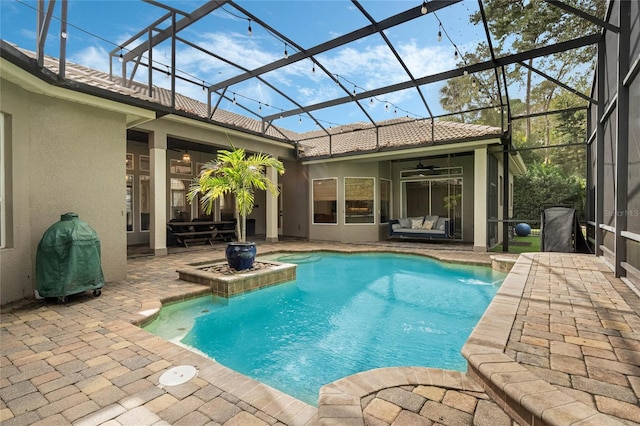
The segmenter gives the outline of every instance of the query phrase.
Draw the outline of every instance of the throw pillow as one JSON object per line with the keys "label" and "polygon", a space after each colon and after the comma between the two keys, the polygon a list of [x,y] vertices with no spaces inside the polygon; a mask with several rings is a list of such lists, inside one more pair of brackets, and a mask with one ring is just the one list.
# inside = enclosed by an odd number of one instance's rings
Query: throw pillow
{"label": "throw pillow", "polygon": [[409,218],[399,218],[398,221],[401,227],[404,228],[411,228],[411,219]]}
{"label": "throw pillow", "polygon": [[412,219],[411,222],[411,228],[414,229],[422,229],[422,222],[423,222],[422,218],[418,219]]}
{"label": "throw pillow", "polygon": [[422,229],[429,230],[431,230],[433,226],[434,222],[430,220],[425,220],[422,225]]}

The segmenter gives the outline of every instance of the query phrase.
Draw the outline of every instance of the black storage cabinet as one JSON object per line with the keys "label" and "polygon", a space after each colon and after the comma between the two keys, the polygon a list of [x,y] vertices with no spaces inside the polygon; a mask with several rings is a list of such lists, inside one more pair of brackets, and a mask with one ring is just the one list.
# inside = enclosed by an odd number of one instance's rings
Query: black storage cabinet
{"label": "black storage cabinet", "polygon": [[99,296],[104,285],[104,278],[101,266],[101,256],[100,241],[94,229],[88,224],[80,220],[76,213],[64,213],[59,221],[46,230],[37,248],[36,265],[37,297],[43,298],[50,297],[55,297],[65,302],[66,296],[92,290],[94,296]]}

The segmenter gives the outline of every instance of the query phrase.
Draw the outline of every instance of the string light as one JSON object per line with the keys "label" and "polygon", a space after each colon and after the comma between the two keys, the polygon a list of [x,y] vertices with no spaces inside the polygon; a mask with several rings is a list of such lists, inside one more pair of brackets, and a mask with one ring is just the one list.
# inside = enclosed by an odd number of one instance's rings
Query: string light
{"label": "string light", "polygon": [[463,75],[467,76],[468,74],[468,70],[465,68],[463,72]]}
{"label": "string light", "polygon": [[428,7],[427,2],[428,1],[424,0],[421,7],[421,14],[425,15],[428,11]]}
{"label": "string light", "polygon": [[206,92],[205,82],[203,79],[202,84],[202,91],[205,92]]}
{"label": "string light", "polygon": [[456,49],[454,52],[454,59],[457,60],[458,60],[459,57],[458,52]]}
{"label": "string light", "polygon": [[439,27],[439,29],[437,35],[437,41],[440,42],[441,42],[442,38],[442,26],[440,22]]}
{"label": "string light", "polygon": [[234,105],[237,104],[237,101],[235,93],[234,92],[232,101]]}
{"label": "string light", "polygon": [[369,102],[372,107],[374,105],[374,101],[373,98],[370,98],[370,102]]}
{"label": "string light", "polygon": [[251,20],[250,18],[246,18],[248,19],[248,35],[251,36],[252,34]]}
{"label": "string light", "polygon": [[122,51],[123,49],[121,45],[120,47],[120,51],[121,49],[119,56],[119,62],[123,63],[124,59]]}
{"label": "string light", "polygon": [[60,35],[62,37],[60,38],[66,39],[67,37],[67,33],[66,31],[62,31]]}
{"label": "string light", "polygon": [[287,45],[285,42],[284,53],[284,58],[287,59],[288,59],[289,55],[288,56]]}

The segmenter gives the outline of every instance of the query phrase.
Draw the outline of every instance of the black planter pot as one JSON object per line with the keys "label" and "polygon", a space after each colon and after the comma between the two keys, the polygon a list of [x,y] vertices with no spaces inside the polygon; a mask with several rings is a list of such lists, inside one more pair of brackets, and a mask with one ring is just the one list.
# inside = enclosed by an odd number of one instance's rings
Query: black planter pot
{"label": "black planter pot", "polygon": [[239,242],[232,242],[228,244],[225,252],[227,261],[230,268],[239,271],[252,268],[256,255],[256,247],[255,242],[247,242],[243,243]]}

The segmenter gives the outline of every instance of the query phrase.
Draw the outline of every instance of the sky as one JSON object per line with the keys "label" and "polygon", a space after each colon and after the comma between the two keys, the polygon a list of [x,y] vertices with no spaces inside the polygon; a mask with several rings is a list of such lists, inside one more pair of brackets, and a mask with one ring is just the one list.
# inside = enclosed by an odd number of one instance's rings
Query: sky
{"label": "sky", "polygon": [[[286,50],[289,55],[296,54],[296,47],[285,42],[286,37],[304,48],[310,48],[370,24],[352,2],[345,0],[238,0],[237,4],[279,32],[280,36],[269,32],[257,22],[249,22],[243,12],[228,4],[180,32],[180,36],[249,70],[283,58]],[[324,66],[328,74],[306,59],[263,75],[262,82],[254,79],[231,86],[220,103],[221,108],[256,118],[260,115],[276,115],[303,105],[313,104],[348,95],[344,90],[360,92],[410,80],[380,35],[372,35],[315,57]],[[126,41],[165,14],[166,10],[155,5],[135,0],[68,0],[67,60],[108,73],[110,61],[116,75],[120,73],[118,54],[145,42],[145,36],[126,46]],[[435,13],[429,13],[406,24],[394,27],[385,32],[412,75],[417,78],[456,68],[455,50],[461,55],[474,51],[477,43],[485,37],[483,28],[469,24],[469,15],[477,10],[477,2],[467,0]],[[403,116],[421,118],[445,113],[438,102],[441,83],[422,86],[427,103],[426,107],[415,88],[386,94],[362,102],[362,109],[352,104],[319,110],[313,113],[325,128],[357,122],[378,121]],[[178,81],[177,92],[206,103],[206,92],[202,88],[244,72],[179,41],[177,48],[177,67],[180,75],[193,82]],[[0,37],[25,49],[36,51],[36,2],[24,0],[0,0]],[[361,0],[361,4],[373,18],[379,21],[421,4],[420,0]],[[164,71],[172,61],[170,43],[166,42],[154,48],[153,57],[157,70],[154,74],[154,84],[169,88],[170,80]],[[45,48],[47,54],[58,58],[61,8],[59,0],[55,5],[54,16]],[[274,124],[298,132],[313,130],[318,127],[306,114],[274,120]],[[190,13],[202,5],[202,1],[165,1],[165,5]],[[137,71],[135,79],[145,82],[147,68]],[[158,26],[164,29],[169,23],[168,19]],[[218,96],[214,94],[211,101],[217,102]],[[438,31],[443,37],[438,42]],[[117,54],[110,58],[109,51]]]}

